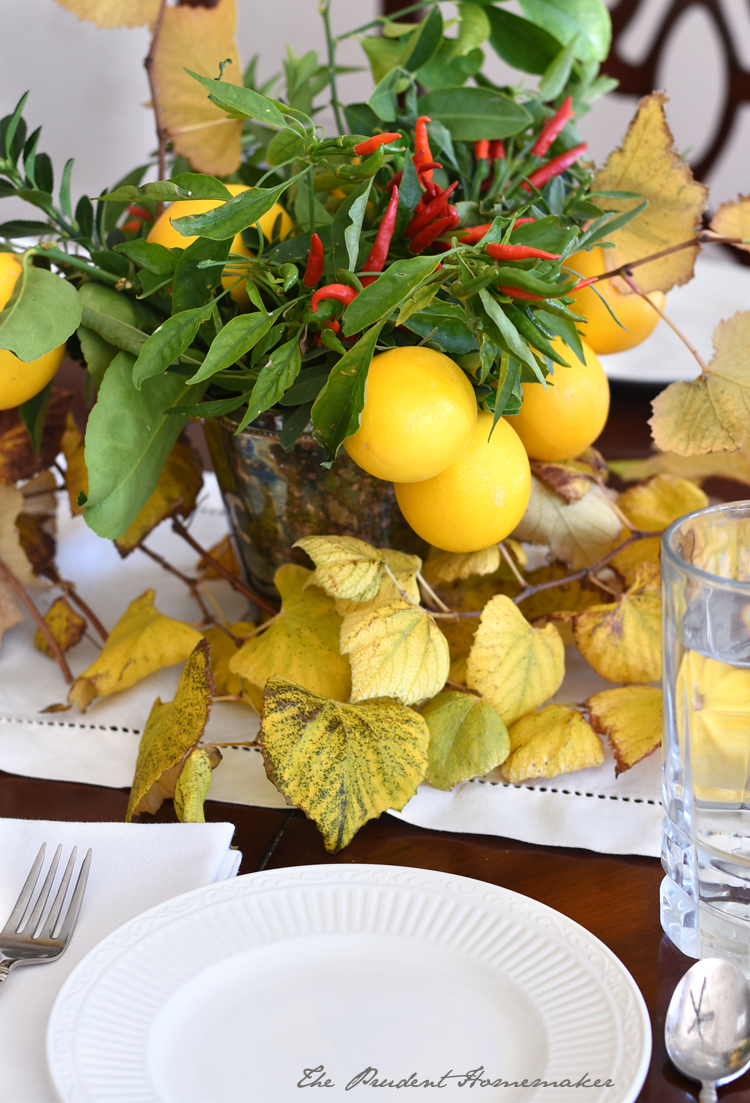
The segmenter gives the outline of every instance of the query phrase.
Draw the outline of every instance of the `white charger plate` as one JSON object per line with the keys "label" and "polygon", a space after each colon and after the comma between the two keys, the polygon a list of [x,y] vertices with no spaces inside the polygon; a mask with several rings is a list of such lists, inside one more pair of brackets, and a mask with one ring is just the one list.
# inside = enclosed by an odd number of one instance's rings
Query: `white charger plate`
{"label": "white charger plate", "polygon": [[[403,1099],[399,1080],[431,1081],[436,1088],[418,1088],[419,1099],[448,1101],[467,1098],[466,1072],[502,1086],[476,1085],[482,1100],[611,1103],[633,1103],[645,1078],[651,1051],[650,1023],[644,1001],[630,974],[608,948],[576,922],[527,897],[471,879],[426,870],[374,865],[326,865],[289,868],[239,877],[179,896],[131,920],[97,945],[70,975],[55,1003],[48,1028],[47,1053],[53,1081],[63,1103],[284,1103],[301,1098],[299,1089],[320,1075],[304,1073],[322,1066],[326,1101],[370,1096],[371,1079],[394,1082],[378,1089],[377,1098]],[[532,1080],[578,1083],[582,1077],[613,1086],[529,1087]],[[366,1078],[347,1090],[346,1085],[369,1068]]]}
{"label": "white charger plate", "polygon": [[[750,310],[750,268],[731,261],[713,258],[707,246],[696,261],[694,278],[687,284],[672,289],[667,295],[665,313],[692,343],[707,364],[713,356],[713,333],[719,322],[731,318],[738,312]],[[675,333],[661,320],[650,337],[640,345],[621,353],[602,356],[601,363],[610,380],[647,384],[658,384],[695,379],[700,371],[697,362]]]}

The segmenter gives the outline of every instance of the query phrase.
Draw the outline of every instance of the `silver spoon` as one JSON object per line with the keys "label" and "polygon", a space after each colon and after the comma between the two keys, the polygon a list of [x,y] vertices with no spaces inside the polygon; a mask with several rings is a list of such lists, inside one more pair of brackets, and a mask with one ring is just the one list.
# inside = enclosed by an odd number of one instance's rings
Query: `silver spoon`
{"label": "silver spoon", "polygon": [[677,986],[670,1002],[665,1024],[666,1049],[673,1064],[688,1077],[701,1082],[700,1103],[717,1103],[716,1087],[736,1079],[750,1067],[750,986],[741,970],[732,962],[717,958],[709,958],[698,962],[689,969]]}

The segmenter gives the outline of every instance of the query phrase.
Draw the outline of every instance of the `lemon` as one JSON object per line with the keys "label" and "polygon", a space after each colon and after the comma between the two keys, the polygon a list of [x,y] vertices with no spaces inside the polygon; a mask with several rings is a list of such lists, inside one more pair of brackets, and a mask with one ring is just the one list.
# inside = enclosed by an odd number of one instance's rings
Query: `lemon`
{"label": "lemon", "polygon": [[[166,208],[154,223],[147,237],[147,241],[160,244],[167,248],[186,248],[196,240],[196,236],[184,236],[172,225],[169,219],[204,213],[222,205],[222,200],[180,200]],[[291,231],[293,223],[290,217],[280,204],[276,204],[257,221],[265,237],[270,238],[277,219],[281,215],[280,234],[282,240]],[[231,286],[230,295],[243,310],[249,310],[251,304],[243,282],[236,283],[242,272],[239,267],[230,264],[222,275],[222,284],[225,289]],[[232,243],[231,252],[250,258],[254,256],[244,243],[241,234],[237,234]],[[245,185],[227,184],[227,189],[235,196],[249,189]]]}
{"label": "lemon", "polygon": [[[15,408],[40,392],[54,376],[65,356],[66,346],[63,344],[36,360],[29,362],[22,361],[8,350],[0,349],[0,410]],[[8,252],[0,252],[0,309],[4,308],[11,296],[16,282],[22,271],[22,266],[15,254]]]}
{"label": "lemon", "polygon": [[440,352],[420,346],[393,348],[374,357],[368,371],[365,403],[358,431],[344,441],[344,448],[360,467],[377,478],[397,482],[418,482],[433,477],[452,463],[467,442],[476,422],[477,408],[473,388],[463,371],[449,358]]}
{"label": "lemon", "polygon": [[513,531],[521,519],[528,504],[531,482],[529,461],[522,443],[509,422],[500,419],[490,437],[493,419],[491,414],[480,410],[469,441],[453,464],[436,476],[420,483],[400,483],[395,486],[397,500],[404,517],[417,534],[436,547],[449,552],[469,552],[481,550],[503,539]]}
{"label": "lemon", "polygon": [[[627,350],[639,344],[649,336],[660,320],[659,315],[642,297],[635,293],[626,295],[617,290],[610,279],[596,284],[597,290],[610,306],[621,324],[617,324],[602,301],[590,286],[571,293],[576,302],[570,307],[573,311],[586,317],[587,321],[583,336],[596,354],[608,354]],[[603,250],[598,245],[589,252],[582,251],[571,256],[565,264],[585,278],[601,274],[605,269]],[[667,298],[662,291],[654,291],[647,296],[659,309],[663,309]]]}
{"label": "lemon", "polygon": [[586,342],[582,341],[585,363],[581,363],[576,354],[557,337],[550,343],[571,367],[554,364],[554,374],[547,379],[548,390],[538,383],[526,383],[522,385],[523,403],[519,414],[512,418],[511,423],[524,445],[531,459],[553,462],[568,459],[578,455],[598,438],[607,420],[610,397],[608,380],[597,357]]}

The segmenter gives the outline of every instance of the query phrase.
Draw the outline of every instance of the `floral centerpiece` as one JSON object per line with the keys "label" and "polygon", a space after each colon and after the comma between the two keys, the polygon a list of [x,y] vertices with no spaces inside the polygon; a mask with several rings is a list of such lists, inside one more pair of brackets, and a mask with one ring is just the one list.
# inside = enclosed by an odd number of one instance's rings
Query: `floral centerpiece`
{"label": "floral centerpiece", "polygon": [[[232,35],[231,0],[209,10],[145,4],[155,32],[149,62],[159,138],[158,180],[144,183],[142,168],[98,198],[71,203],[71,161],[55,193],[51,163],[23,122],[24,99],[0,127],[2,189],[37,206],[46,220],[3,224],[0,405],[17,409],[29,435],[24,459],[6,463],[2,578],[40,621],[39,645],[68,667],[63,654],[95,614],[58,574],[29,516],[29,451],[65,450],[68,495],[89,526],[128,555],[167,517],[182,536],[201,478],[181,434],[191,417],[225,426],[225,441],[269,415],[285,453],[311,433],[324,473],[348,456],[372,479],[393,483],[401,513],[430,550],[428,559],[331,530],[304,532],[297,543],[315,570],[289,562],[274,575],[281,609],[239,572],[228,544],[203,554],[203,566],[220,572],[265,611],[262,624],[228,624],[209,613],[196,581],[187,579],[204,615],[199,629],[162,617],[148,592],[130,605],[93,665],[72,681],[68,703],[82,708],[162,666],[188,659],[173,703],[156,702],[143,737],[128,815],[155,807],[171,788],[181,818],[199,818],[219,751],[201,740],[215,687],[261,711],[260,743],[270,778],[319,824],[329,848],[344,846],[363,822],[389,807],[401,808],[424,778],[443,789],[499,766],[508,781],[563,772],[603,762],[600,733],[611,738],[622,770],[656,747],[660,731],[659,533],[672,519],[707,502],[698,482],[736,456],[745,442],[746,313],[719,325],[716,358],[693,383],[671,385],[654,403],[653,432],[661,453],[635,474],[648,477],[619,496],[607,488],[607,466],[592,446],[606,422],[610,391],[596,354],[631,345],[652,331],[670,287],[688,280],[701,243],[720,240],[747,248],[748,200],[722,207],[708,231],[698,228],[707,194],[673,150],[660,93],[644,98],[621,147],[598,173],[588,161],[575,121],[613,83],[598,72],[609,45],[607,9],[590,0],[574,28],[556,0],[526,0],[524,20],[493,3],[460,3],[457,34],[448,34],[437,2],[417,25],[385,18],[358,30],[377,84],[366,103],[341,105],[328,2],[321,5],[330,56],[287,57],[285,91],[256,87],[254,64],[239,83],[236,65],[183,73],[180,34],[198,18]],[[66,345],[84,367],[93,405],[84,442],[70,420],[64,433],[51,382]],[[579,704],[546,704],[564,680],[564,641],[575,643],[597,672],[622,685]],[[486,42],[520,69],[541,75],[537,88],[497,87],[481,72]],[[68,591],[42,619],[25,589],[35,570]],[[330,137],[314,122],[314,98],[328,90],[338,132]],[[548,561],[530,568],[528,544],[544,546]]]}

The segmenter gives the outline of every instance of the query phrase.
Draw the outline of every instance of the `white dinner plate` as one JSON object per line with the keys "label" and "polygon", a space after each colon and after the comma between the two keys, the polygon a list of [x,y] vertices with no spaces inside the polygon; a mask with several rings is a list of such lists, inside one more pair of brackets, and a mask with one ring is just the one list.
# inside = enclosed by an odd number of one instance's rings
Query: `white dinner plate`
{"label": "white dinner plate", "polygon": [[[710,247],[706,247],[696,262],[694,279],[681,287],[675,287],[667,294],[665,313],[689,340],[707,364],[713,356],[713,333],[719,321],[731,318],[738,312],[750,310],[750,268],[728,260],[717,259],[710,255]],[[609,379],[628,382],[661,384],[696,378],[700,370],[695,359],[673,331],[661,320],[651,336],[641,344],[624,352],[600,357],[602,365]]]}
{"label": "white dinner plate", "polygon": [[307,1099],[306,1086],[325,1103],[366,1098],[404,1099],[410,1080],[435,1084],[416,1090],[419,1100],[545,1101],[549,1103],[633,1103],[644,1080],[651,1052],[650,1022],[644,1002],[630,974],[608,948],[580,925],[530,898],[479,881],[426,870],[372,865],[328,865],[289,868],[239,877],[177,897],[133,919],[96,946],[70,975],[55,1003],[48,1028],[47,1053],[53,1081],[63,1103],[283,1103]]}

